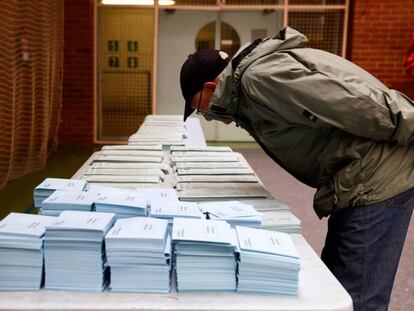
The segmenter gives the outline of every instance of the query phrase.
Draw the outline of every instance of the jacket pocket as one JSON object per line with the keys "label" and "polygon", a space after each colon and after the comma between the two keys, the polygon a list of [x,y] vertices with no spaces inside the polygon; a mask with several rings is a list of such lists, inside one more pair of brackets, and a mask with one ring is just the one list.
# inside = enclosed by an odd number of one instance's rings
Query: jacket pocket
{"label": "jacket pocket", "polygon": [[348,207],[353,205],[352,202],[355,197],[364,189],[362,169],[361,161],[358,159],[349,164],[337,172],[334,177],[334,189],[337,199],[337,207],[340,208]]}

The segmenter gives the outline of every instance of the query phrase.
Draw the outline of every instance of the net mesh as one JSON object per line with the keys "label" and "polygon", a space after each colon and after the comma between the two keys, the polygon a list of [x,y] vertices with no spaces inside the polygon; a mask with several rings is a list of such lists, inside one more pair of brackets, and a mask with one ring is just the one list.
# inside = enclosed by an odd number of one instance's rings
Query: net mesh
{"label": "net mesh", "polygon": [[289,26],[305,34],[309,40],[308,47],[320,49],[339,55],[342,54],[344,21],[344,10],[325,10],[327,11],[315,12],[289,12],[288,18]]}
{"label": "net mesh", "polygon": [[2,134],[0,138],[0,189],[10,180],[17,178],[32,171],[40,169],[45,165],[48,153],[57,143],[57,134],[61,101],[62,70],[63,62],[63,0],[10,0],[2,3],[0,7],[0,63],[0,129]]}

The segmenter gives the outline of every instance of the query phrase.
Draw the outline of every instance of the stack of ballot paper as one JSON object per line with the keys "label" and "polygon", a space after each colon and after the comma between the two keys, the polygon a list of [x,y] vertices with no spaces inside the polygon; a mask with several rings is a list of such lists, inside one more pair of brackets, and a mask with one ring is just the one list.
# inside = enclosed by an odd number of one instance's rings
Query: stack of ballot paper
{"label": "stack of ballot paper", "polygon": [[262,228],[265,229],[275,231],[279,231],[287,233],[301,233],[301,221],[293,214],[290,211],[287,210],[283,211],[268,211],[262,213],[263,217],[263,221]]}
{"label": "stack of ballot paper", "polygon": [[86,182],[85,180],[69,179],[51,178],[47,178],[34,189],[34,207],[41,208],[41,202],[49,196],[56,190],[77,191],[81,191],[85,188]]}
{"label": "stack of ballot paper", "polygon": [[176,152],[232,152],[231,148],[227,146],[209,146],[203,147],[185,146],[172,146],[170,150],[170,151],[173,155]]}
{"label": "stack of ballot paper", "polygon": [[289,206],[286,204],[276,199],[270,198],[262,198],[258,199],[241,199],[240,202],[250,205],[252,205],[257,211],[261,212],[272,211],[276,211],[289,210]]}
{"label": "stack of ballot paper", "polygon": [[143,123],[138,130],[138,131],[129,137],[128,142],[129,145],[152,144],[160,144],[168,147],[176,145],[184,145],[185,131],[186,131],[184,123],[182,120],[166,118],[155,118],[151,119],[145,119]]}
{"label": "stack of ballot paper", "polygon": [[196,218],[200,219],[205,217],[201,211],[198,204],[191,202],[176,202],[156,200],[152,200],[150,203],[150,216],[154,218],[164,219],[168,221],[169,227],[169,232],[172,232],[173,219],[177,217],[182,218]]}
{"label": "stack of ballot paper", "polygon": [[83,211],[88,212],[92,211],[92,205],[97,196],[90,193],[83,191],[71,191],[57,190],[41,203],[40,214],[44,215],[53,216],[58,216],[63,211]]}
{"label": "stack of ballot paper", "polygon": [[187,201],[195,201],[232,199],[237,200],[243,198],[266,198],[270,197],[270,193],[266,190],[264,188],[261,183],[179,183],[176,187],[180,200]]}
{"label": "stack of ballot paper", "polygon": [[15,213],[11,213],[0,222],[0,290],[36,290],[41,287],[43,264],[43,242],[42,238],[45,231],[45,226],[56,221],[55,217],[36,215]]}
{"label": "stack of ballot paper", "polygon": [[233,175],[229,174],[221,175],[211,175],[206,174],[202,175],[195,175],[175,176],[175,184],[182,183],[237,183],[256,183],[260,180],[254,175]]}
{"label": "stack of ballot paper", "polygon": [[225,222],[221,221],[175,218],[173,226],[173,239],[175,262],[177,289],[179,291],[195,291],[199,290],[218,291],[232,291],[236,290],[236,285],[235,272],[236,268],[235,253],[236,238],[234,233],[230,226]]}
{"label": "stack of ballot paper", "polygon": [[115,218],[115,214],[104,213],[69,211],[63,211],[53,224],[47,225],[44,240],[45,268],[45,289],[88,291],[102,291],[108,282],[109,270],[106,266],[106,258],[104,245],[103,241],[106,234],[113,224]]}
{"label": "stack of ballot paper", "polygon": [[125,219],[117,220],[114,226],[108,233],[105,238],[107,258],[111,271],[111,276],[110,287],[112,291],[143,292],[157,292],[166,293],[170,291],[171,259],[171,238],[167,233],[167,221],[159,219],[149,218],[136,217]]}
{"label": "stack of ballot paper", "polygon": [[105,145],[100,149],[103,150],[123,150],[128,151],[139,150],[146,151],[144,150],[155,151],[162,151],[162,145],[141,145],[137,146],[129,145]]}
{"label": "stack of ballot paper", "polygon": [[243,162],[209,162],[190,161],[186,162],[177,162],[174,166],[177,172],[178,172],[181,176],[180,172],[184,173],[182,175],[186,175],[185,172],[189,170],[196,169],[205,170],[207,171],[219,169],[225,169],[229,170],[232,169],[236,170],[243,169],[247,169],[251,170],[247,163]]}
{"label": "stack of ballot paper", "polygon": [[131,191],[129,192],[107,191],[101,193],[94,201],[95,212],[99,212],[112,213],[116,214],[116,219],[132,217],[139,216],[148,216],[148,201],[147,196]]}
{"label": "stack of ballot paper", "polygon": [[243,292],[255,292],[270,293],[297,296],[300,265],[300,259],[292,240],[288,234],[283,233],[237,226],[236,228],[239,245],[238,280],[238,291]]}
{"label": "stack of ballot paper", "polygon": [[261,228],[262,220],[261,214],[257,211],[250,205],[245,204],[237,201],[223,201],[221,202],[214,202],[204,203],[200,204],[200,209],[208,215],[209,219],[216,220],[223,220],[230,224],[232,227],[239,226],[245,226],[255,228]]}
{"label": "stack of ballot paper", "polygon": [[87,168],[100,171],[111,170],[117,170],[121,173],[125,171],[131,171],[149,169],[158,169],[163,171],[163,173],[168,174],[169,172],[169,165],[166,163],[148,163],[142,162],[138,163],[126,162],[97,162],[92,164]]}
{"label": "stack of ballot paper", "polygon": [[179,202],[178,196],[176,191],[174,189],[170,188],[136,188],[135,190],[138,194],[147,196],[148,202],[150,206],[152,201],[159,201],[175,203],[173,202]]}
{"label": "stack of ballot paper", "polygon": [[119,162],[136,163],[161,163],[163,159],[163,155],[162,151],[125,151],[124,153],[122,149],[117,151],[113,150],[102,150],[97,152],[94,158],[93,157],[93,162],[106,162],[115,163]]}
{"label": "stack of ballot paper", "polygon": [[147,115],[145,118],[145,122],[156,121],[174,121],[182,123],[184,123],[182,115]]}

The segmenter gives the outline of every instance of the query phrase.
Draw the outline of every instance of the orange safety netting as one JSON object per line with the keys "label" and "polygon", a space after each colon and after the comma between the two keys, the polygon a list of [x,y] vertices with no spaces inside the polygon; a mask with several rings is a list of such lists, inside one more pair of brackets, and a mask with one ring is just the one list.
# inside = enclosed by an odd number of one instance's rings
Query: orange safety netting
{"label": "orange safety netting", "polygon": [[57,134],[61,102],[62,73],[63,69],[63,0],[10,0],[3,2],[0,8],[0,142],[0,189],[9,181],[35,170],[41,169],[45,164],[48,152],[57,142]]}

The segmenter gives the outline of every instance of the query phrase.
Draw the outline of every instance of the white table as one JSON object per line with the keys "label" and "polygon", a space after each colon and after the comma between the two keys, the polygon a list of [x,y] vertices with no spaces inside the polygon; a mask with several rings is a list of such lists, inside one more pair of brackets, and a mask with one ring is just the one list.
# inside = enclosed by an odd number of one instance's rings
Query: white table
{"label": "white table", "polygon": [[[170,294],[113,293],[107,290],[102,293],[90,293],[44,290],[28,292],[0,292],[0,310],[48,310],[52,311],[65,310],[81,311],[138,310],[165,310],[169,311],[188,310],[242,310],[309,311],[353,311],[352,301],[349,295],[327,268],[303,237],[299,234],[293,234],[292,237],[299,253],[301,260],[301,268],[299,276],[299,288],[297,297],[293,297],[258,294],[249,294],[233,292],[210,292],[176,293],[174,284]],[[198,119],[190,118],[187,122],[189,126],[188,145],[193,146],[205,146],[204,136]],[[74,178],[80,176],[90,162],[93,156],[79,169]]]}
{"label": "white table", "polygon": [[170,311],[187,310],[238,310],[313,311],[352,311],[352,305],[351,298],[314,252],[301,234],[294,234],[292,236],[301,258],[301,269],[299,277],[299,289],[297,297],[289,297],[270,295],[236,293],[210,292],[178,293],[174,290],[169,294],[112,293],[107,290],[102,293],[82,293],[78,292],[41,290],[34,292],[0,292],[0,310],[47,310],[54,311],[63,310],[84,311],[134,310],[166,310]]}

